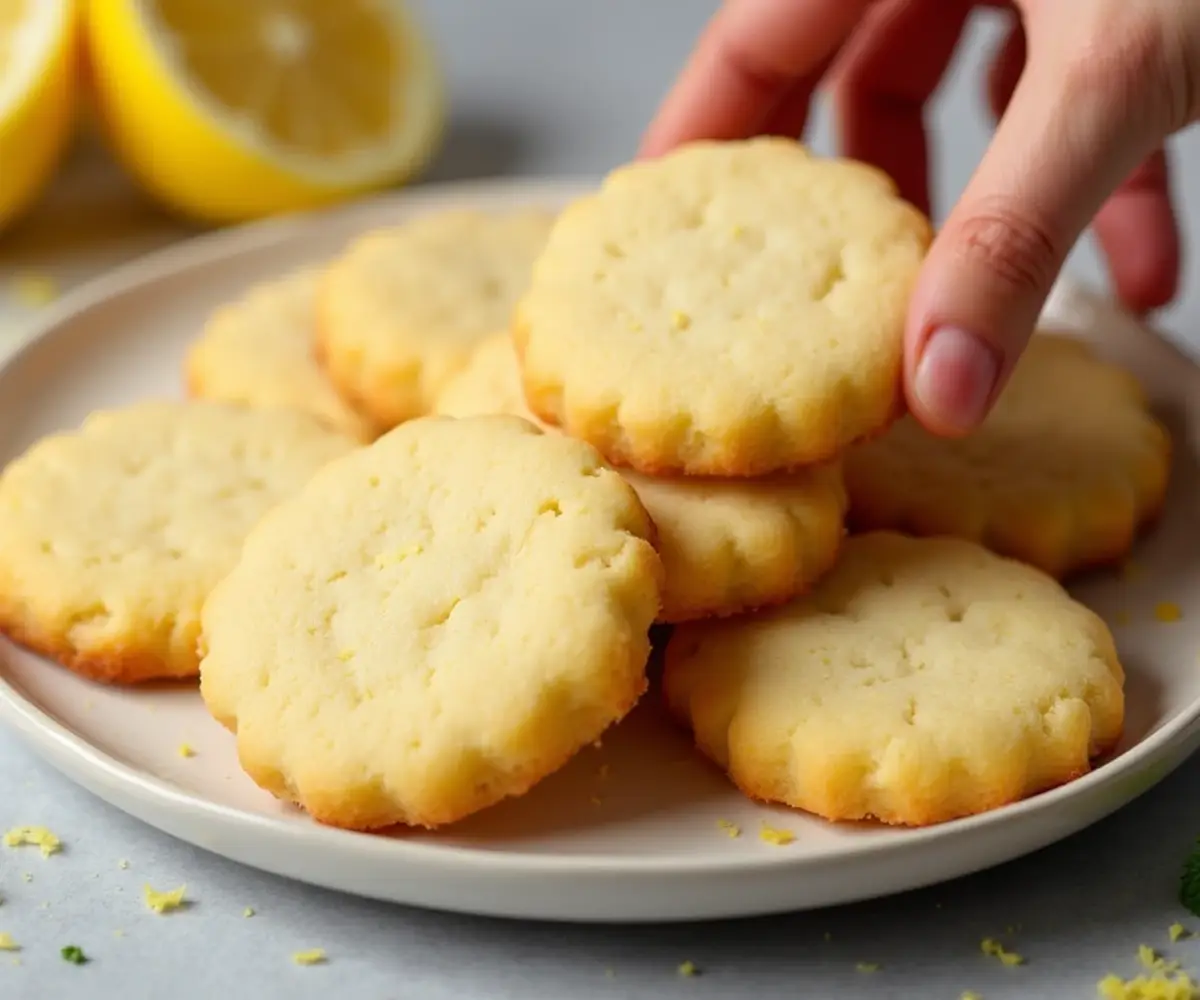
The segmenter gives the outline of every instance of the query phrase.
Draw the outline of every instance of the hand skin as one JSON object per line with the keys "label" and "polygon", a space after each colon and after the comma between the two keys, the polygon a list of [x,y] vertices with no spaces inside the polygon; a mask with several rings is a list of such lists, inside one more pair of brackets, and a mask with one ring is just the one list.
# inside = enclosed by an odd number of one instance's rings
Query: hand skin
{"label": "hand skin", "polygon": [[873,163],[894,177],[903,195],[928,213],[928,143],[921,112],[949,64],[971,10],[982,5],[1007,8],[1012,23],[988,75],[988,95],[998,122],[992,142],[970,183],[935,238],[913,294],[905,330],[905,390],[910,411],[932,432],[946,436],[966,435],[985,417],[1026,343],[1070,248],[1090,223],[1099,239],[1117,294],[1126,306],[1139,314],[1169,303],[1176,293],[1181,254],[1164,141],[1200,117],[1200,2],[1196,0],[924,0],[729,0],[713,18],[644,137],[641,156],[653,157],[691,140],[744,138],[757,134],[802,135],[815,88],[831,88],[844,155]]}

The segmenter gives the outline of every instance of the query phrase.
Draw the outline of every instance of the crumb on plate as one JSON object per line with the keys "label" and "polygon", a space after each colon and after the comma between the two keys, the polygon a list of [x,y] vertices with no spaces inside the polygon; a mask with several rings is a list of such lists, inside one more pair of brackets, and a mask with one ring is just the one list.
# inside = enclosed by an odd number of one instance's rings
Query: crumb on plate
{"label": "crumb on plate", "polygon": [[741,833],[741,829],[739,825],[727,819],[717,819],[717,827],[724,832],[729,838],[734,839],[739,837]]}
{"label": "crumb on plate", "polygon": [[180,744],[177,751],[180,757],[187,758],[195,757],[196,753],[192,746],[185,742]]}
{"label": "crumb on plate", "polygon": [[790,831],[772,827],[764,823],[759,832],[759,838],[765,843],[775,846],[785,846],[794,842],[796,838],[794,834]]}
{"label": "crumb on plate", "polygon": [[59,295],[58,287],[53,277],[46,274],[29,272],[13,277],[10,287],[13,297],[19,304],[29,308],[37,308],[53,302]]}
{"label": "crumb on plate", "polygon": [[5,951],[10,952],[19,951],[20,947],[13,938],[10,932],[0,932],[0,951]]}
{"label": "crumb on plate", "polygon": [[1177,922],[1171,925],[1168,929],[1168,935],[1170,942],[1175,943],[1182,939],[1192,936],[1185,926]]}
{"label": "crumb on plate", "polygon": [[871,974],[879,971],[880,967],[879,963],[867,962],[858,962],[855,967],[857,972],[864,974]]}
{"label": "crumb on plate", "polygon": [[677,969],[678,975],[682,977],[689,978],[699,975],[700,971],[693,961],[688,960],[681,963]]}
{"label": "crumb on plate", "polygon": [[1154,616],[1157,621],[1164,623],[1171,623],[1179,621],[1182,617],[1182,610],[1177,603],[1168,601],[1157,604],[1154,610]]}

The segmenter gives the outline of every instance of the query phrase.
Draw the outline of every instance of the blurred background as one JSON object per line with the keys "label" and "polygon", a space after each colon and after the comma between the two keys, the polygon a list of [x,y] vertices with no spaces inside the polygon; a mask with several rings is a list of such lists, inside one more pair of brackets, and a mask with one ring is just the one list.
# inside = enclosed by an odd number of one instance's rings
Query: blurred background
{"label": "blurred background", "polygon": [[[509,175],[598,175],[632,155],[643,129],[703,25],[718,4],[712,0],[487,0],[427,0],[413,8],[446,82],[446,127],[430,163],[412,183]],[[19,336],[31,309],[100,270],[184,237],[200,228],[164,212],[115,164],[89,129],[84,128],[42,195],[19,221],[0,228],[0,345]],[[928,117],[934,137],[935,214],[944,214],[984,151],[991,127],[983,95],[982,72],[997,35],[997,14],[978,13]],[[1200,136],[1195,128],[1175,141],[1176,181],[1188,246],[1200,227]],[[1159,319],[1172,335],[1187,338],[1200,324],[1196,260],[1189,252],[1180,300]],[[1070,269],[1095,282],[1104,281],[1104,269],[1088,240],[1073,254]],[[809,138],[823,152],[835,148],[828,114],[820,107]],[[248,0],[239,7],[252,13],[255,5]],[[235,5],[220,3],[226,16]]]}

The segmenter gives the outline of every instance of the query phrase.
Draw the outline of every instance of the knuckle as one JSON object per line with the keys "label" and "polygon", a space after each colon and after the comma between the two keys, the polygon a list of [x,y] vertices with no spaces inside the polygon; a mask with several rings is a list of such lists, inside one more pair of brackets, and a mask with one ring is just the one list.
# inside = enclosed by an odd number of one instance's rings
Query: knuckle
{"label": "knuckle", "polygon": [[978,266],[988,270],[1018,292],[1044,292],[1052,285],[1062,259],[1062,252],[1046,228],[1030,217],[1008,206],[994,203],[981,206],[959,224],[955,241],[960,253]]}
{"label": "knuckle", "polygon": [[1196,116],[1196,51],[1189,52],[1172,18],[1165,16],[1160,3],[1127,5],[1106,4],[1107,15],[1102,26],[1085,32],[1074,46],[1062,73],[1065,96],[1094,105],[1097,101],[1118,107],[1120,114],[1139,119],[1156,130],[1170,132],[1182,127]]}

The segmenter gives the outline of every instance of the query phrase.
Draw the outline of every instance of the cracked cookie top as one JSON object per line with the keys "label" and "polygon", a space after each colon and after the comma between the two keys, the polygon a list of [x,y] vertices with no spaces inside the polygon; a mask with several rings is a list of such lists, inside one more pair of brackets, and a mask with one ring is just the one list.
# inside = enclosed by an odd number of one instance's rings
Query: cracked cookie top
{"label": "cracked cookie top", "polygon": [[861,163],[815,157],[791,139],[761,138],[742,142],[694,143],[656,160],[625,166],[610,174],[600,189],[564,209],[534,267],[530,288],[517,306],[513,330],[529,406],[541,418],[594,445],[611,461],[652,474],[755,476],[830,459],[851,442],[882,430],[901,410],[902,333],[911,287],[932,235],[927,218],[900,198],[886,175]]}
{"label": "cracked cookie top", "polygon": [[516,416],[430,417],[406,423],[369,446],[323,469],[303,491],[267,516],[246,542],[240,562],[209,598],[203,613],[201,691],[212,715],[237,732],[240,763],[257,783],[329,824],[365,830],[400,823],[430,827],[448,823],[511,795],[521,794],[628,712],[645,689],[650,627],[660,607],[661,566],[651,544],[652,524],[633,491],[589,445],[543,432]]}

